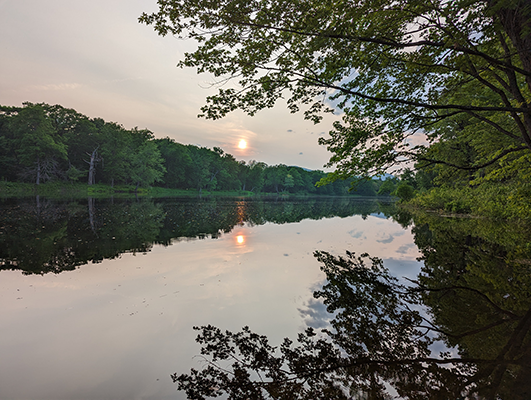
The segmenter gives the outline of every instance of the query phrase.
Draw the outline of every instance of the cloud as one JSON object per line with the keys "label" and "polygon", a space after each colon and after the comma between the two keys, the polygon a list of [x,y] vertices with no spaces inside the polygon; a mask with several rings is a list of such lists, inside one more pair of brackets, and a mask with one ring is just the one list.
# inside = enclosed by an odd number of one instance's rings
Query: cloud
{"label": "cloud", "polygon": [[34,85],[29,88],[30,90],[49,91],[55,91],[74,90],[82,87],[83,85],[82,84],[74,83],[62,83],[60,84],[50,84],[38,85]]}
{"label": "cloud", "polygon": [[407,254],[410,248],[416,248],[416,246],[414,243],[410,243],[410,244],[400,246],[396,251],[397,253],[402,254]]}
{"label": "cloud", "polygon": [[428,145],[429,143],[428,142],[427,135],[421,132],[416,132],[407,138],[405,141],[408,145],[412,146],[423,145]]}
{"label": "cloud", "polygon": [[323,302],[315,299],[310,299],[308,303],[303,308],[299,308],[298,310],[305,322],[306,326],[311,327],[316,329],[325,328],[329,326],[333,315],[328,312]]}
{"label": "cloud", "polygon": [[379,243],[387,244],[392,242],[395,238],[396,237],[404,235],[405,231],[401,231],[394,234],[387,234],[385,238],[379,240],[375,240]]}
{"label": "cloud", "polygon": [[[347,233],[353,238],[355,238],[357,239],[362,237],[363,236],[363,232],[361,231],[352,230]],[[366,237],[363,237],[363,239],[366,239]]]}

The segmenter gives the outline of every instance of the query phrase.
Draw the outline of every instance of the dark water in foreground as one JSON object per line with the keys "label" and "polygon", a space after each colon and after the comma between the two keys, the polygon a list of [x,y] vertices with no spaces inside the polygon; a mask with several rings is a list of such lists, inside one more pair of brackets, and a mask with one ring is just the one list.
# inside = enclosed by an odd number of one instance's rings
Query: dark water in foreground
{"label": "dark water in foreground", "polygon": [[[348,250],[382,258],[387,269],[405,285],[408,277],[429,290],[417,307],[432,325],[428,334],[437,339],[431,346],[433,354],[447,350],[453,355],[491,362],[471,365],[466,390],[480,385],[506,399],[509,393],[525,396],[529,375],[531,310],[530,237],[524,227],[510,227],[481,221],[404,215],[388,204],[346,198],[294,200],[191,199],[50,201],[45,199],[5,200],[0,205],[0,399],[183,399],[187,396],[178,391],[168,375],[203,366],[191,327],[210,324],[235,331],[247,325],[277,344],[285,337],[294,337],[307,327],[328,327],[332,319],[321,302],[312,296],[327,280],[312,252],[319,250],[341,255]],[[432,376],[419,384],[436,387],[444,378]],[[443,384],[462,382],[463,371],[454,378],[445,376]],[[399,384],[386,385],[391,393],[405,395]]]}

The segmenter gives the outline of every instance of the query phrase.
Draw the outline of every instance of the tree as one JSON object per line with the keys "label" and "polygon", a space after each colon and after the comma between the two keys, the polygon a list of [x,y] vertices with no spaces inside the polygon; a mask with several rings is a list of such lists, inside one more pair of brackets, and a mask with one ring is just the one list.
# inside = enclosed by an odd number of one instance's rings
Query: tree
{"label": "tree", "polygon": [[212,160],[211,153],[209,149],[192,145],[187,145],[192,161],[192,167],[190,175],[188,176],[189,186],[197,188],[201,193],[203,188],[210,184],[212,188],[214,178],[210,172]]}
{"label": "tree", "polygon": [[415,189],[412,186],[405,182],[400,182],[397,187],[396,190],[396,194],[400,199],[404,201],[408,201],[412,199],[414,196]]}
{"label": "tree", "polygon": [[275,166],[271,166],[265,169],[265,182],[264,186],[266,191],[279,193],[281,189],[284,185],[286,180],[287,174],[287,168],[284,164],[280,164]]}
{"label": "tree", "polygon": [[[406,160],[415,160],[425,152],[425,146],[407,143],[411,136],[442,120],[457,116],[466,116],[495,134],[495,143],[504,140],[509,144],[487,152],[484,164],[492,163],[509,154],[528,154],[531,146],[531,5],[528,0],[466,0],[446,1],[320,0],[227,0],[214,2],[205,0],[159,0],[159,11],[139,17],[141,22],[152,25],[159,35],[171,34],[196,40],[199,45],[196,51],[186,54],[179,66],[197,68],[199,73],[209,72],[223,83],[232,79],[234,87],[222,86],[217,94],[210,96],[202,109],[204,117],[217,119],[236,109],[241,109],[251,115],[262,109],[272,107],[279,98],[286,97],[289,109],[294,113],[303,107],[305,117],[316,122],[320,120],[323,112],[335,110],[342,114],[342,122],[336,122],[330,136],[320,140],[333,154],[329,165],[338,169],[328,180],[357,176],[378,175]],[[464,89],[472,90],[472,101],[455,96]],[[436,133],[428,138],[433,144],[439,139]],[[478,170],[482,165],[471,165]]]}
{"label": "tree", "polygon": [[16,107],[1,106],[0,109],[0,177],[4,180],[16,181],[18,172],[20,172],[16,154],[15,152],[16,146],[14,133],[10,128],[9,122],[12,114],[16,114]]}
{"label": "tree", "polygon": [[162,181],[166,187],[177,188],[185,187],[187,176],[192,166],[192,161],[188,149],[183,145],[174,141],[174,140],[167,137],[163,139],[156,139],[155,142],[157,145],[164,161],[164,166],[166,170],[162,179]]}
{"label": "tree", "polygon": [[243,186],[238,176],[239,169],[241,167],[232,155],[224,152],[221,148],[215,147],[213,149],[213,161],[214,170],[217,182],[217,188],[221,190],[238,190]]}
{"label": "tree", "polygon": [[[442,184],[461,185],[477,184],[487,180],[526,180],[525,175],[531,174],[531,154],[527,151],[519,151],[521,144],[516,138],[500,135],[498,129],[467,114],[457,114],[435,123],[425,130],[432,140],[431,146],[417,156],[417,169],[437,173],[437,182]],[[496,102],[496,96],[490,91],[469,82],[450,93],[441,97],[440,103],[448,103],[459,101],[465,104],[476,104],[480,102]],[[506,113],[491,114],[491,119],[496,121],[496,126],[511,132],[512,121],[510,114]]]}
{"label": "tree", "polygon": [[261,191],[264,185],[264,176],[267,165],[262,162],[258,162],[255,160],[251,160],[248,164],[249,171],[248,182],[249,190],[255,192]]}
{"label": "tree", "polygon": [[377,193],[375,188],[376,184],[374,180],[372,179],[365,179],[367,180],[363,180],[356,182],[355,186],[351,188],[351,192],[358,195],[365,196],[376,196]]}
{"label": "tree", "polygon": [[[134,149],[131,156],[130,169],[130,178],[136,185],[135,192],[139,186],[148,186],[157,181],[160,181],[165,171],[162,158],[159,150],[156,144],[151,140],[147,140]],[[133,131],[133,133],[138,134],[138,132]]]}
{"label": "tree", "polygon": [[13,148],[17,156],[17,160],[24,169],[19,174],[24,177],[30,177],[32,181],[38,185],[42,182],[63,176],[64,173],[59,166],[59,161],[67,158],[67,147],[57,135],[50,119],[46,114],[44,107],[40,104],[24,103],[24,107],[17,110],[16,114],[9,119],[8,126],[8,130],[13,134]]}
{"label": "tree", "polygon": [[[138,150],[133,145],[132,137],[133,133],[117,123],[100,121],[99,127],[97,135],[97,140],[101,147],[99,152],[101,156],[101,172],[100,177],[104,182],[109,183],[114,186],[115,182],[125,182],[129,180],[131,172],[131,164],[133,161],[133,153]],[[135,143],[137,147],[141,144]]]}
{"label": "tree", "polygon": [[241,185],[240,189],[244,191],[246,190],[248,181],[250,176],[251,169],[249,165],[247,165],[245,161],[243,160],[242,160],[237,163],[237,177]]}
{"label": "tree", "polygon": [[387,178],[389,179],[384,180],[380,186],[377,192],[378,195],[387,196],[389,196],[395,191],[397,183],[396,179],[392,178]]}

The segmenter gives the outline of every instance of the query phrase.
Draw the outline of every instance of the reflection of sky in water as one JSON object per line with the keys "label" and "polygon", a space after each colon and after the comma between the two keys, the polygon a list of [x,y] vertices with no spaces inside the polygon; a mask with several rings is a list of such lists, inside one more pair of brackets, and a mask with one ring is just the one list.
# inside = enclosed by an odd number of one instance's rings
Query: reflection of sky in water
{"label": "reflection of sky in water", "polygon": [[363,236],[363,232],[361,231],[351,230],[353,231],[348,232],[351,237],[357,239],[361,238]]}
{"label": "reflection of sky in water", "polygon": [[169,379],[169,373],[188,371],[191,366],[200,367],[192,326],[212,324],[224,329],[237,330],[246,325],[256,332],[270,336],[271,344],[279,344],[283,337],[293,337],[306,326],[323,327],[328,320],[322,304],[312,298],[312,292],[322,284],[323,276],[312,254],[316,249],[342,255],[346,249],[359,253],[365,252],[383,258],[387,266],[399,277],[414,277],[419,269],[418,254],[410,232],[389,220],[370,216],[365,221],[360,216],[333,218],[280,225],[269,223],[258,226],[241,225],[218,238],[178,242],[170,246],[156,246],[146,255],[123,254],[120,258],[87,265],[74,271],[40,276],[23,276],[20,272],[0,271],[0,398],[64,399],[79,398],[158,398],[184,399]]}
{"label": "reflection of sky in water", "polygon": [[390,233],[386,233],[384,234],[382,239],[379,239],[375,240],[379,243],[382,243],[387,244],[392,242],[396,237],[401,236],[404,234],[404,231],[397,231],[399,232]]}

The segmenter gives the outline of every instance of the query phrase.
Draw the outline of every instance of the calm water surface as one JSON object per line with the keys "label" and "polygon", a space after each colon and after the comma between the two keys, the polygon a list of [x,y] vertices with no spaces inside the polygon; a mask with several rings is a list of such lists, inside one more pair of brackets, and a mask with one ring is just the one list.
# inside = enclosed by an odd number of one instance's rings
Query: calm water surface
{"label": "calm water surface", "polygon": [[410,229],[403,227],[383,214],[390,205],[351,199],[262,201],[234,199],[186,200],[93,200],[54,202],[45,199],[3,200],[0,212],[0,352],[0,399],[184,399],[184,395],[176,391],[169,375],[202,366],[193,326],[212,324],[224,329],[237,330],[244,326],[269,337],[272,344],[278,344],[285,337],[293,337],[308,326],[323,327],[327,318],[323,305],[312,298],[313,291],[322,285],[324,277],[312,253],[318,249],[341,255],[346,250],[382,257],[395,276],[414,278],[420,271],[419,252]]}

